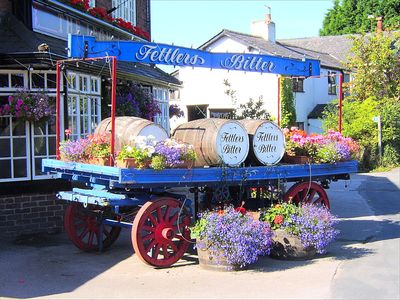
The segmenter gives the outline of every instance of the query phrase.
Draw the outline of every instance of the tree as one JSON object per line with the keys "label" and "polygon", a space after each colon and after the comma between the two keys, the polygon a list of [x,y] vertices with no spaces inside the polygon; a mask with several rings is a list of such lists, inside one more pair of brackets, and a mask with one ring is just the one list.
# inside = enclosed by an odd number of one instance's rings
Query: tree
{"label": "tree", "polygon": [[353,54],[345,64],[346,69],[353,70],[353,79],[350,83],[345,85],[345,89],[350,92],[349,100],[362,101],[372,96],[380,99],[384,97],[391,98],[400,98],[400,66],[399,61],[400,41],[399,43],[400,35],[397,31],[386,34],[375,34],[367,36],[363,35],[352,37],[353,43],[351,50]]}
{"label": "tree", "polygon": [[[384,34],[363,35],[355,38],[352,50],[353,55],[346,64],[347,68],[354,71],[351,82],[345,86],[350,95],[343,100],[343,135],[357,139],[364,150],[362,162],[362,167],[370,169],[382,164],[387,166],[400,165],[400,71],[399,46],[400,33],[393,32]],[[329,105],[324,114],[325,119],[323,125],[325,130],[335,128],[337,123],[337,102]],[[378,160],[377,135],[377,124],[372,121],[374,116],[381,116],[383,153],[382,162]]]}
{"label": "tree", "polygon": [[296,112],[294,100],[292,79],[288,78],[285,78],[281,79],[281,127],[283,128],[287,127],[288,128],[295,125],[296,123]]}
{"label": "tree", "polygon": [[[400,28],[400,0],[335,0],[334,3],[333,8],[328,10],[323,21],[323,25],[320,31],[320,36],[357,33],[374,32],[376,25],[375,17],[379,16],[383,17],[383,26],[387,29],[396,29]],[[368,16],[374,16],[371,18]]]}
{"label": "tree", "polygon": [[240,114],[235,113],[235,118],[238,119],[256,119],[271,120],[271,116],[268,112],[267,110],[263,109],[264,105],[263,98],[261,95],[257,101],[254,101],[251,97],[247,103],[239,105],[240,113]]}

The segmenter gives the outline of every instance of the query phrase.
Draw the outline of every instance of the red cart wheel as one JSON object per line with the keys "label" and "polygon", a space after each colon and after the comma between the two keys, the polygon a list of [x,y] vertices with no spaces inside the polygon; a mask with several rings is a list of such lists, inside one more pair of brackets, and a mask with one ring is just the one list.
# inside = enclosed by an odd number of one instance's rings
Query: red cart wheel
{"label": "red cart wheel", "polygon": [[[64,225],[67,235],[76,247],[84,251],[88,251],[99,250],[99,240],[100,242],[99,231],[100,225],[97,219],[97,212],[84,208],[79,204],[71,204],[66,207],[64,218]],[[120,233],[121,229],[120,227],[115,227],[104,225],[101,237],[103,240],[103,249],[107,248],[113,244],[117,239]]]}
{"label": "red cart wheel", "polygon": [[189,246],[190,234],[189,226],[190,224],[190,216],[185,208],[181,208],[181,203],[177,200],[173,198],[164,197],[145,203],[141,208],[134,219],[131,236],[133,247],[139,258],[146,263],[158,267],[167,267],[178,261],[184,254]]}
{"label": "red cart wheel", "polygon": [[303,203],[310,203],[316,205],[321,205],[326,207],[330,210],[330,205],[329,200],[327,194],[322,186],[314,182],[301,182],[295,184],[285,193],[284,198],[284,202],[292,202],[296,204]]}

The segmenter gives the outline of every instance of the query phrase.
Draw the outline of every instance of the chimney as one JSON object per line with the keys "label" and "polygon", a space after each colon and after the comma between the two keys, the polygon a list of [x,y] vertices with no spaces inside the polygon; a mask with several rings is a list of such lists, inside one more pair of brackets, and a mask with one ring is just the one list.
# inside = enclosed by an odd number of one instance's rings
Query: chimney
{"label": "chimney", "polygon": [[276,37],[275,24],[272,20],[271,16],[271,12],[267,13],[264,20],[259,21],[255,21],[251,23],[251,34],[257,36],[261,37],[266,40],[271,42],[274,43],[276,42]]}
{"label": "chimney", "polygon": [[376,33],[381,33],[383,30],[383,19],[380,15],[380,17],[377,17],[376,20],[377,22]]}

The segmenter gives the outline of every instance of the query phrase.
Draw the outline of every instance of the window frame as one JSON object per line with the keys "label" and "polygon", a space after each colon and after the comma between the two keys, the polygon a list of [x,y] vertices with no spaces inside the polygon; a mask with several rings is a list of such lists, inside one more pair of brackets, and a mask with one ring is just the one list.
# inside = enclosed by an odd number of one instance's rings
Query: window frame
{"label": "window frame", "polygon": [[[292,78],[292,91],[296,93],[300,92],[303,93],[304,93],[304,78],[300,78],[296,77],[297,78]],[[299,83],[301,83],[301,87],[300,85]]]}
{"label": "window frame", "polygon": [[328,78],[327,76],[328,82],[328,95],[337,95],[337,84],[336,80],[337,72],[333,71],[328,71]]}
{"label": "window frame", "polygon": [[124,2],[124,0],[112,0],[112,5],[113,9],[115,6],[116,10],[112,13],[112,18],[120,18],[128,22],[131,22],[135,27],[137,22],[136,17],[136,0],[129,0]]}

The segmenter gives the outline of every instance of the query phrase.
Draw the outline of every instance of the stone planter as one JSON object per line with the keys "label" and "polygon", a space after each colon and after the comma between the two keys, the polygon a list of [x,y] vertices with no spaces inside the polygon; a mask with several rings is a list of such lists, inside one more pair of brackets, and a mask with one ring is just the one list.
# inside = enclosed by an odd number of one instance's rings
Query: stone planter
{"label": "stone planter", "polygon": [[217,261],[217,260],[213,258],[210,252],[206,249],[202,247],[200,247],[197,243],[197,250],[199,262],[199,266],[204,269],[219,271],[238,271],[243,269],[236,265],[229,264],[223,257]]}
{"label": "stone planter", "polygon": [[273,242],[273,246],[270,253],[271,257],[280,259],[297,260],[305,260],[313,258],[316,254],[316,249],[312,247],[305,248],[302,244],[300,238],[296,236],[292,235],[281,229],[277,229],[279,230],[274,230]]}

